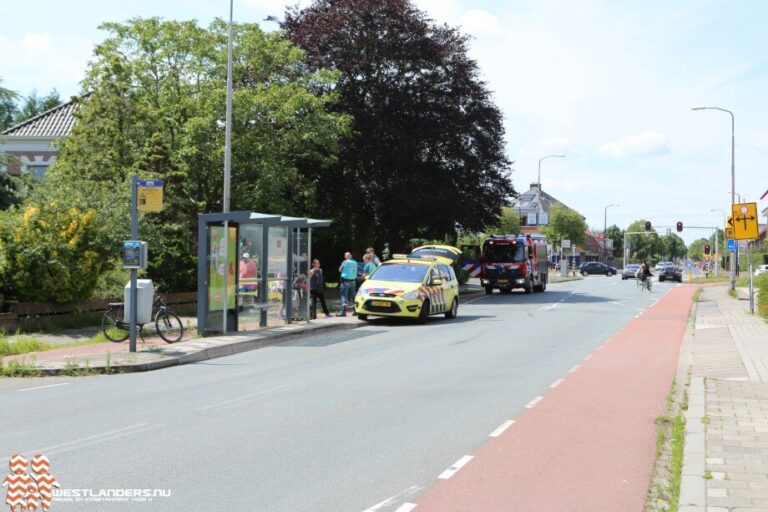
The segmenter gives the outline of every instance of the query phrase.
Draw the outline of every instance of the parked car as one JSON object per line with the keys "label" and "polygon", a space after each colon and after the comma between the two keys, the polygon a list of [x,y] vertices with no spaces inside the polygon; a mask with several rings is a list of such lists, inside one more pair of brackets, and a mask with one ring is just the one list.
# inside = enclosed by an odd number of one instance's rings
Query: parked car
{"label": "parked car", "polygon": [[682,282],[682,271],[678,267],[673,265],[674,266],[665,266],[659,271],[658,276],[658,281],[662,282],[666,280],[671,280],[680,283]]}
{"label": "parked car", "polygon": [[603,275],[610,277],[618,273],[618,271],[616,268],[600,262],[588,262],[580,265],[579,269],[582,275],[585,276],[594,274]]}
{"label": "parked car", "polygon": [[622,273],[622,280],[632,279],[636,278],[636,274],[641,265],[637,264],[627,264]]}
{"label": "parked car", "polygon": [[768,265],[764,264],[765,265],[760,265],[756,267],[754,271],[754,275],[757,276],[763,273],[764,273],[768,272]]}

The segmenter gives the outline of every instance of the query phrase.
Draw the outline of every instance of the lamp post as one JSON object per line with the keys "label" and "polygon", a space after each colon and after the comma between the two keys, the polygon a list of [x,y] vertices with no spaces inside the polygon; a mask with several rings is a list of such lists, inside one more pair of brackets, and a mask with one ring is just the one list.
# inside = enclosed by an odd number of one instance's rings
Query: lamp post
{"label": "lamp post", "polygon": [[[731,124],[732,131],[731,144],[731,198],[732,204],[734,204],[736,195],[735,188],[735,117],[732,111],[718,107],[696,107],[691,109],[696,111],[701,110],[718,110],[730,114],[732,123]],[[730,289],[735,291],[736,271],[736,265],[734,264],[731,269]]]}
{"label": "lamp post", "polygon": [[[223,212],[227,214],[230,210],[230,185],[231,163],[231,136],[232,114],[232,80],[233,12],[233,0],[230,0],[230,11],[228,31],[227,66],[226,99],[225,124],[224,178],[223,191]],[[224,239],[225,240],[223,253],[225,269],[223,278],[222,327],[222,334],[226,334],[228,323],[228,300],[229,256],[228,252],[229,240],[229,230],[228,221],[223,221]]]}
{"label": "lamp post", "polygon": [[541,181],[540,177],[541,173],[541,162],[546,159],[549,158],[555,157],[560,158],[565,158],[566,155],[557,155],[551,154],[553,155],[547,155],[539,159],[538,166],[538,177],[537,182],[539,190],[540,192],[541,190]]}
{"label": "lamp post", "polygon": [[620,204],[610,204],[605,206],[604,211],[604,220],[603,243],[603,262],[605,259],[606,250],[607,226],[607,209],[610,207],[616,206],[620,206]]}

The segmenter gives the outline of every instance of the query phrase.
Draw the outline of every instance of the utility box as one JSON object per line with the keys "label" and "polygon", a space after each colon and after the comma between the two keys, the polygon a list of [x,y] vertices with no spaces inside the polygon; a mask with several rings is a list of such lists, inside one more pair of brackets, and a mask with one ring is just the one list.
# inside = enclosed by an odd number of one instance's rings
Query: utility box
{"label": "utility box", "polygon": [[[153,281],[150,279],[137,279],[137,324],[147,324],[151,322],[154,293]],[[126,285],[124,290],[125,316],[124,321],[129,323],[131,310],[130,297],[130,292],[131,286],[129,281]]]}

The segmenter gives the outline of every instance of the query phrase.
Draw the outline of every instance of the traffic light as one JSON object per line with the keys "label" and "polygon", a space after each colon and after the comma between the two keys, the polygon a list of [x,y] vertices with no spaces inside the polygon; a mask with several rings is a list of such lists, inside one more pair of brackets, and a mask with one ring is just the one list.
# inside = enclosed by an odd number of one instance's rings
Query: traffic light
{"label": "traffic light", "polygon": [[683,230],[683,223],[680,221],[679,220],[676,224],[676,228],[677,232],[682,232]]}
{"label": "traffic light", "polygon": [[650,221],[646,221],[645,224],[645,230],[646,232],[650,232],[651,230],[651,223]]}
{"label": "traffic light", "polygon": [[705,244],[704,247],[704,253],[705,255],[709,255],[711,252],[711,247],[709,244]]}

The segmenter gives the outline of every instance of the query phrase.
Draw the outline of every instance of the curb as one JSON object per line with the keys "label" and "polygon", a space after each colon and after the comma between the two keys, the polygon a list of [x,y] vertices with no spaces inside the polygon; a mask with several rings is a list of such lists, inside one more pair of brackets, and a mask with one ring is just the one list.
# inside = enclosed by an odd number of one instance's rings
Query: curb
{"label": "curb", "polygon": [[705,448],[706,426],[704,422],[705,412],[705,389],[703,377],[692,377],[689,389],[688,411],[686,415],[685,436],[679,500],[679,512],[704,512],[706,505],[705,456]]}
{"label": "curb", "polygon": [[[310,328],[277,331],[261,334],[237,335],[213,338],[206,338],[190,341],[190,345],[182,346],[171,345],[160,353],[157,360],[132,363],[118,363],[110,365],[110,374],[146,372],[170,367],[199,362],[258,349],[292,339],[304,337],[322,332],[348,330],[357,328],[366,325],[362,320],[354,323],[339,323],[324,325],[315,325]],[[38,367],[41,376],[49,376],[66,375],[69,369],[56,367]],[[89,366],[89,371],[100,374],[107,374],[106,369],[104,365]],[[205,347],[194,347],[193,343],[209,344]],[[85,369],[79,366],[73,371],[81,371]],[[148,354],[148,350],[136,354]],[[216,342],[217,338],[224,342]]]}

